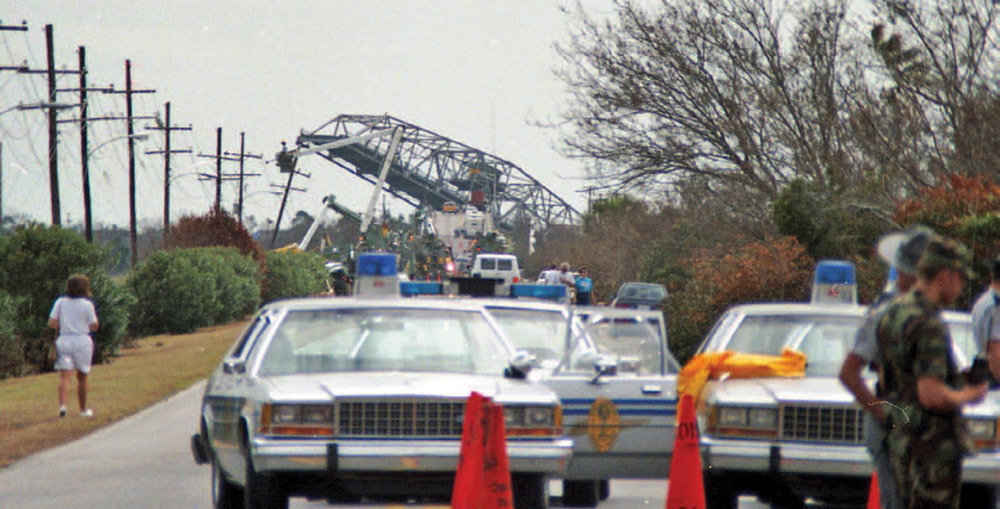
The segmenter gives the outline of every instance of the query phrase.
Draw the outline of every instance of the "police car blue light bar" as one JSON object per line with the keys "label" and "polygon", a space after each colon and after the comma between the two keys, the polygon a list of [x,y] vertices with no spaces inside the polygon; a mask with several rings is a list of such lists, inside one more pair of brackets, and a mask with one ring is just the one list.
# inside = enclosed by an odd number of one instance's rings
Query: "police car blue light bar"
{"label": "police car blue light bar", "polygon": [[400,282],[400,294],[405,297],[410,297],[422,295],[443,295],[443,287],[442,283],[436,282],[414,281]]}
{"label": "police car blue light bar", "polygon": [[854,264],[850,262],[841,260],[823,260],[818,263],[814,275],[814,280],[812,292],[812,303],[822,303],[857,304],[857,287]]}
{"label": "police car blue light bar", "polygon": [[356,271],[357,277],[372,276],[395,276],[398,274],[397,263],[397,255],[392,253],[365,253],[358,256]]}
{"label": "police car blue light bar", "polygon": [[356,273],[354,291],[354,295],[361,297],[400,297],[400,281],[398,273],[398,259],[396,254],[390,253],[363,253],[358,256],[356,267]]}
{"label": "police car blue light bar", "polygon": [[565,300],[567,296],[567,288],[563,285],[544,285],[522,284],[513,284],[510,288],[510,293],[511,297],[526,297],[553,300]]}

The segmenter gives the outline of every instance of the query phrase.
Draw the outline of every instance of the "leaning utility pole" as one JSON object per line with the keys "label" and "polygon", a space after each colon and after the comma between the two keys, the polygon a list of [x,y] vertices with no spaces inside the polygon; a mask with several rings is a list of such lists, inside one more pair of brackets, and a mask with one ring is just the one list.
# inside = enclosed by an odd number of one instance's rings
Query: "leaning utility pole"
{"label": "leaning utility pole", "polygon": [[171,105],[169,101],[165,103],[165,124],[160,126],[152,127],[147,127],[147,130],[160,130],[164,131],[165,141],[165,149],[161,151],[146,151],[146,155],[159,154],[164,154],[164,185],[163,240],[166,241],[169,232],[170,222],[170,185],[171,181],[170,158],[171,154],[178,153],[191,153],[193,150],[187,149],[171,150],[171,131],[192,131],[191,125],[185,127],[172,125],[171,120]]}
{"label": "leaning utility pole", "polygon": [[288,173],[288,179],[284,189],[281,203],[269,246],[273,248],[279,231],[283,214],[290,191],[305,191],[305,189],[292,188],[293,177],[297,174],[308,177],[309,176],[296,170],[297,154],[295,151],[291,152],[287,151],[286,143],[282,141],[282,148],[280,152],[276,154],[276,161],[281,173]]}

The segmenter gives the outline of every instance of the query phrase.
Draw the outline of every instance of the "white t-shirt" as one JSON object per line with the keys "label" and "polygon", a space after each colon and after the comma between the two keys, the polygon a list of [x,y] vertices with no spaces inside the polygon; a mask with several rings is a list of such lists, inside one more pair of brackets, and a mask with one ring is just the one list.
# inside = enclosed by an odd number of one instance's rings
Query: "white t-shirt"
{"label": "white t-shirt", "polygon": [[59,320],[59,332],[60,336],[89,335],[91,325],[98,322],[96,312],[93,303],[87,298],[73,298],[64,296],[58,298],[54,304],[49,318]]}
{"label": "white t-shirt", "polygon": [[550,285],[561,285],[561,273],[557,270],[550,270],[552,269],[544,271],[545,284]]}

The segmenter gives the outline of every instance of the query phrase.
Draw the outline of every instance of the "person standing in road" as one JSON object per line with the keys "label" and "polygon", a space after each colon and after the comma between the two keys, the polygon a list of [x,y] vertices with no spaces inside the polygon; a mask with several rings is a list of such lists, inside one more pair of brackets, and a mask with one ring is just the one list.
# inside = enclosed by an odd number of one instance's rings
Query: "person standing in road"
{"label": "person standing in road", "polygon": [[579,274],[575,281],[575,289],[576,291],[575,304],[583,306],[591,305],[592,287],[592,281],[588,275],[588,271],[586,267],[580,267]]}
{"label": "person standing in road", "polygon": [[549,285],[560,285],[560,273],[555,264],[551,264],[548,269],[544,270],[541,275],[542,279],[544,280],[544,284]]}
{"label": "person standing in road", "polygon": [[990,286],[978,297],[973,306],[971,313],[973,324],[973,336],[978,348],[979,356],[987,361],[991,378],[991,384],[995,385],[1000,378],[1000,255],[992,260],[990,267],[991,279]]}
{"label": "person standing in road", "polygon": [[81,416],[88,418],[93,416],[93,412],[87,405],[88,382],[87,377],[90,372],[94,345],[89,333],[98,331],[98,318],[91,297],[89,279],[84,274],[74,274],[67,279],[66,295],[58,298],[55,302],[49,316],[48,326],[58,332],[55,344],[57,356],[54,368],[60,372],[59,395],[59,417],[66,417],[66,402],[73,372],[77,373],[79,407]]}
{"label": "person standing in road", "polygon": [[963,405],[980,401],[986,396],[987,384],[966,385],[953,357],[950,334],[941,317],[941,308],[954,303],[964,289],[970,274],[967,249],[958,242],[935,235],[930,240],[917,266],[918,276],[914,289],[893,299],[877,326],[878,353],[884,361],[882,372],[886,400],[890,403],[888,414],[891,427],[887,440],[898,491],[905,508],[959,508],[962,459],[975,452],[975,446],[966,428],[962,413]]}
{"label": "person standing in road", "polygon": [[897,275],[894,287],[882,295],[870,307],[863,324],[856,334],[855,345],[842,364],[839,376],[841,383],[854,394],[855,398],[864,410],[863,434],[877,475],[880,498],[880,506],[884,509],[904,509],[897,492],[894,474],[892,470],[885,441],[888,421],[884,403],[881,399],[885,390],[882,381],[877,382],[875,394],[870,390],[862,375],[865,366],[870,366],[872,370],[880,373],[882,362],[878,352],[875,327],[888,308],[887,303],[895,296],[909,291],[916,282],[917,265],[932,233],[929,229],[919,227],[905,232],[895,232],[882,236],[877,245],[878,255],[895,270]]}

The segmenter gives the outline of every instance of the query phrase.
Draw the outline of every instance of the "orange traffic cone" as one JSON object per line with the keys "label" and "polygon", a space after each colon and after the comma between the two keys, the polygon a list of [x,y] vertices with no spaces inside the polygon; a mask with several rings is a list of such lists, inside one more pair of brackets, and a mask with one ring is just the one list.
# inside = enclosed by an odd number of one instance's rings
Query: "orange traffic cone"
{"label": "orange traffic cone", "polygon": [[505,430],[502,406],[494,404],[477,392],[472,392],[467,400],[464,418],[460,456],[452,493],[451,507],[455,509],[480,509],[513,508],[509,465],[506,450]]}
{"label": "orange traffic cone", "polygon": [[677,430],[675,436],[673,455],[671,461],[669,479],[669,486],[665,509],[704,509],[706,505],[702,473],[697,425],[695,421],[693,398],[689,395],[683,395],[680,402]]}
{"label": "orange traffic cone", "polygon": [[866,507],[866,509],[880,509],[881,506],[880,501],[880,495],[878,483],[877,471],[873,471],[870,485],[869,496]]}

